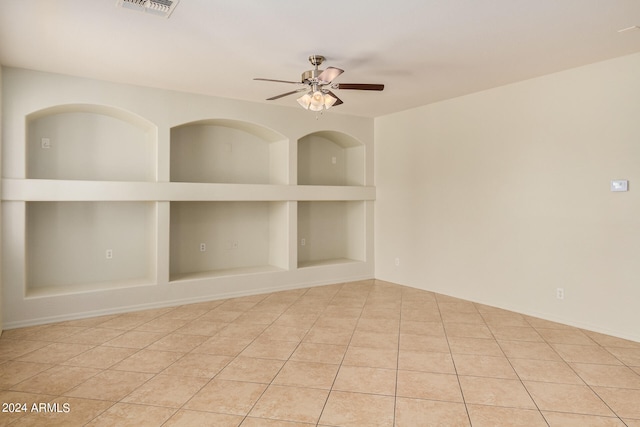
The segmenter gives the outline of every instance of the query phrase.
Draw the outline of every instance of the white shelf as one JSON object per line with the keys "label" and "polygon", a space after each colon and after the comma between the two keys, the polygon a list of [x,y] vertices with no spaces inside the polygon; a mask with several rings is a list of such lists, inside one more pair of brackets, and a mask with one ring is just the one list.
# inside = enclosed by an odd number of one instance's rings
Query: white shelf
{"label": "white shelf", "polygon": [[304,261],[298,263],[298,268],[302,269],[304,268],[319,267],[335,265],[342,264],[359,263],[364,262],[356,260],[343,258],[332,258],[330,259],[326,259],[311,261]]}
{"label": "white shelf", "polygon": [[156,286],[155,280],[148,278],[139,278],[141,279],[121,280],[114,280],[101,282],[83,283],[68,285],[60,285],[36,288],[29,288],[25,296],[26,298],[33,299],[51,297],[69,296],[84,293],[98,291],[111,291],[119,289],[128,289],[140,287],[149,287]]}
{"label": "white shelf", "polygon": [[361,186],[365,184],[364,166],[365,160],[364,145],[355,139],[342,133],[331,131],[323,131],[308,135],[298,140],[298,185],[307,185],[350,186]]}
{"label": "white shelf", "polygon": [[[27,158],[26,178],[43,179],[117,181],[154,181],[156,177],[156,128],[148,122],[132,114],[110,107],[87,105],[66,105],[47,109],[28,115],[27,120],[26,150]],[[48,140],[49,148],[43,143],[43,139]]]}
{"label": "white shelf", "polygon": [[278,133],[250,123],[232,120],[207,120],[181,125],[171,129],[171,181],[176,182],[259,184],[288,184],[288,141]]}
{"label": "white shelf", "polygon": [[245,267],[213,270],[184,273],[172,274],[170,279],[172,283],[193,280],[198,280],[215,278],[229,276],[238,276],[260,274],[280,272],[285,271],[284,269],[268,265],[263,265],[261,266]]}
{"label": "white shelf", "polygon": [[12,201],[212,201],[275,201],[318,200],[375,200],[375,187],[347,186],[302,186],[246,184],[229,184],[148,182],[88,181],[4,179],[1,186],[3,200]]}

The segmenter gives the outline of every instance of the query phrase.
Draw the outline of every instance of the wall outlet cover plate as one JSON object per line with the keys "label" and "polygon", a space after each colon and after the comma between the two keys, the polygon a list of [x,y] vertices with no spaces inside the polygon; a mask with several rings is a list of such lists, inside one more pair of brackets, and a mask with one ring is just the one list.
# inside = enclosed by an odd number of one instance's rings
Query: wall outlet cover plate
{"label": "wall outlet cover plate", "polygon": [[611,191],[614,192],[619,192],[628,191],[628,180],[612,180],[611,183]]}

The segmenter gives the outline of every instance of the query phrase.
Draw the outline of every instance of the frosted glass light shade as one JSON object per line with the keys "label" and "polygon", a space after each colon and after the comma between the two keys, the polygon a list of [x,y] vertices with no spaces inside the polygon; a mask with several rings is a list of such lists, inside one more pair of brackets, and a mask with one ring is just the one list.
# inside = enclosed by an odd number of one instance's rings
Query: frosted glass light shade
{"label": "frosted glass light shade", "polygon": [[325,94],[324,99],[325,110],[326,109],[330,109],[329,108],[334,105],[337,100],[338,99],[334,97],[329,94]]}
{"label": "frosted glass light shade", "polygon": [[319,91],[315,91],[312,96],[311,98],[311,102],[309,108],[310,110],[315,111],[321,111],[324,107],[324,95]]}
{"label": "frosted glass light shade", "polygon": [[311,99],[312,99],[310,94],[311,92],[305,94],[304,95],[297,99],[297,101],[303,108],[308,109],[309,109],[311,103]]}
{"label": "frosted glass light shade", "polygon": [[338,99],[328,94],[325,94],[320,91],[316,91],[314,92],[308,92],[296,100],[304,108],[313,111],[320,111],[323,109],[328,109],[335,104]]}

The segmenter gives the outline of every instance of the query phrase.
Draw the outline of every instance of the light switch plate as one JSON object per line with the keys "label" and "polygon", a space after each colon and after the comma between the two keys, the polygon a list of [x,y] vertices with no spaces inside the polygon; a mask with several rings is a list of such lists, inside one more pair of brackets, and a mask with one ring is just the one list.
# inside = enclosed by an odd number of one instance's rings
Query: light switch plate
{"label": "light switch plate", "polygon": [[614,192],[623,192],[628,191],[628,180],[612,180],[611,183],[611,191]]}

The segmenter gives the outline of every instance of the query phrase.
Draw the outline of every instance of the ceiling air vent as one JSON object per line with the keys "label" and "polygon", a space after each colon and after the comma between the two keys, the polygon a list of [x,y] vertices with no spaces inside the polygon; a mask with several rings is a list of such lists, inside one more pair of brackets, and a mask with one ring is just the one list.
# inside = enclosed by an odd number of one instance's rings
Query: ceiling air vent
{"label": "ceiling air vent", "polygon": [[116,0],[116,6],[149,13],[168,18],[175,8],[179,1],[180,0]]}

